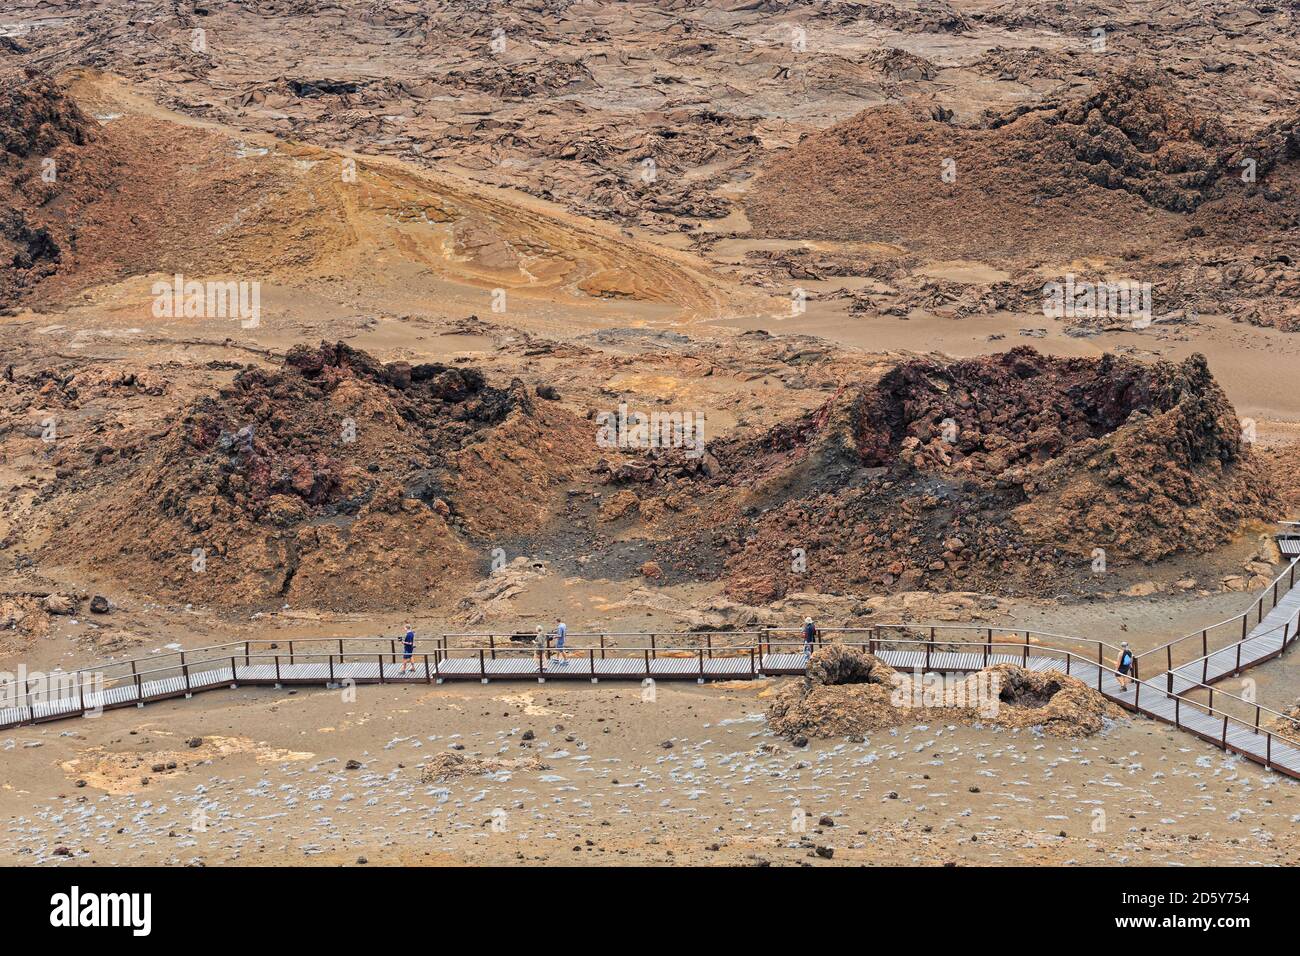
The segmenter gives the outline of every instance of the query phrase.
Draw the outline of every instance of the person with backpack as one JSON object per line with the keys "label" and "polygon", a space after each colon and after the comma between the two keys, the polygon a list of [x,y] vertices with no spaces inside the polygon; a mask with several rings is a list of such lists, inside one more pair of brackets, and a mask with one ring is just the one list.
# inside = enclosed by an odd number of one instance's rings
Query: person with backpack
{"label": "person with backpack", "polygon": [[1118,684],[1121,691],[1128,691],[1129,676],[1133,668],[1134,658],[1127,641],[1121,644],[1121,650],[1116,667]]}
{"label": "person with backpack", "polygon": [[540,669],[544,669],[549,659],[549,651],[550,639],[548,634],[544,630],[541,624],[536,625],[536,634],[535,639]]}
{"label": "person with backpack", "polygon": [[803,626],[804,654],[805,662],[811,657],[814,645],[818,637],[818,631],[811,617],[806,617]]}

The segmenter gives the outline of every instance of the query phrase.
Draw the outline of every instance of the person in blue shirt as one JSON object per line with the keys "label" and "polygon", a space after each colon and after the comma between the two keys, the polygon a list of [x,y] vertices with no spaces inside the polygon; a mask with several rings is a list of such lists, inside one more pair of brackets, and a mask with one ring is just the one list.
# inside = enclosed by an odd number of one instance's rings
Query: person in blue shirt
{"label": "person in blue shirt", "polygon": [[567,627],[562,618],[557,618],[557,622],[555,630],[555,657],[561,660],[568,660],[565,651],[565,640],[567,633]]}
{"label": "person in blue shirt", "polygon": [[806,617],[803,628],[804,652],[805,661],[810,658],[818,634],[817,629],[811,617]]}
{"label": "person in blue shirt", "polygon": [[412,628],[408,625],[405,630],[405,634],[403,640],[403,664],[400,672],[404,673],[409,670],[414,671],[413,657],[415,641],[415,634]]}

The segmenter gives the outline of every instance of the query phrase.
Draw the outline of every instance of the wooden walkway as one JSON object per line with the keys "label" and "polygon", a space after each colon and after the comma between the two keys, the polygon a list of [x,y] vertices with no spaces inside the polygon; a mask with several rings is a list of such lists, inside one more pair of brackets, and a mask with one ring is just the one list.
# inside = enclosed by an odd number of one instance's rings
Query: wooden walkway
{"label": "wooden walkway", "polygon": [[[718,652],[715,656],[661,650],[653,657],[648,648],[605,649],[601,658],[596,648],[573,649],[566,660],[553,659],[541,667],[535,653],[491,657],[481,651],[417,656],[407,671],[397,661],[347,662],[333,660],[293,662],[250,655],[247,663],[238,657],[186,666],[182,675],[137,679],[102,688],[87,684],[70,693],[0,709],[0,728],[37,723],[239,686],[340,685],[350,681],[359,684],[430,684],[453,680],[491,681],[496,680],[692,680],[700,682],[804,674],[805,658],[802,651],[764,650],[761,645],[745,649],[747,653]],[[1171,724],[1214,745],[1300,780],[1300,744],[1198,703],[1168,693],[1161,683],[1131,682],[1124,691],[1112,669],[1062,650],[1000,643],[974,651],[936,650],[919,642],[892,640],[873,652],[897,671],[974,672],[992,664],[1009,663],[1037,671],[1060,671],[1080,679],[1123,708]]]}
{"label": "wooden walkway", "polygon": [[[47,675],[48,686],[37,680],[0,686],[0,729],[99,713],[105,710],[239,686],[378,684],[431,684],[457,680],[718,681],[804,674],[806,659],[798,640],[773,640],[774,630],[681,636],[707,645],[690,649],[656,644],[656,635],[599,635],[600,646],[569,647],[563,660],[553,652],[545,661],[530,644],[516,644],[519,635],[458,635],[470,639],[488,638],[489,646],[451,647],[448,634],[424,643],[434,651],[415,655],[408,668],[401,665],[396,642],[385,638],[310,639],[287,642],[287,654],[254,651],[257,644],[278,650],[272,642],[239,642],[104,664],[100,669]],[[827,628],[824,632],[870,652],[898,671],[970,672],[1003,662],[1038,671],[1058,670],[1080,679],[1123,708],[1173,725],[1210,743],[1300,780],[1300,741],[1262,728],[1262,707],[1256,704],[1253,724],[1214,707],[1212,684],[1279,655],[1300,635],[1300,587],[1296,587],[1297,560],[1243,614],[1138,656],[1140,680],[1121,690],[1111,664],[1119,649],[1098,639],[963,625],[880,625],[869,628]],[[608,637],[649,638],[649,647],[608,646]],[[1210,636],[1238,635],[1242,638],[1211,652]],[[1175,648],[1202,654],[1193,660],[1173,667]],[[1211,687],[1208,704],[1186,696],[1201,687]],[[714,647],[715,639],[733,637],[744,643]],[[1149,673],[1166,660],[1169,666]]]}
{"label": "wooden walkway", "polygon": [[1170,693],[1181,695],[1203,686],[1209,686],[1227,677],[1241,673],[1249,668],[1281,655],[1297,638],[1296,622],[1300,613],[1300,588],[1294,588],[1278,599],[1278,603],[1250,630],[1245,638],[1194,660],[1176,667],[1166,673],[1167,689]]}

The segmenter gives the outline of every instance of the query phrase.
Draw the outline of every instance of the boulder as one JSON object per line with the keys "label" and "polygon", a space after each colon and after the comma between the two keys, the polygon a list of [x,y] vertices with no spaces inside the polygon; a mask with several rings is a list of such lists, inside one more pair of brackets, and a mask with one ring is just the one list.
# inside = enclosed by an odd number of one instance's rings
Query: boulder
{"label": "boulder", "polygon": [[75,613],[77,605],[75,599],[65,594],[51,593],[44,598],[42,605],[48,613],[56,615],[70,615]]}

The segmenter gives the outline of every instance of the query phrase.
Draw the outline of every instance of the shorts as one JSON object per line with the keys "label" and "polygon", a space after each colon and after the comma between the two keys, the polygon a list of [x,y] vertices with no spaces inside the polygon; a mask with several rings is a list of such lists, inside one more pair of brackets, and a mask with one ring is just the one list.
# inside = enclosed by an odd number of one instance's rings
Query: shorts
{"label": "shorts", "polygon": [[412,658],[414,651],[414,645],[404,645],[403,652],[403,656],[405,660],[409,660]]}
{"label": "shorts", "polygon": [[1131,665],[1120,665],[1118,668],[1118,672],[1120,675],[1129,676],[1131,669]]}
{"label": "shorts", "polygon": [[555,645],[557,649],[563,649],[565,645],[565,636],[559,636],[556,640]]}

